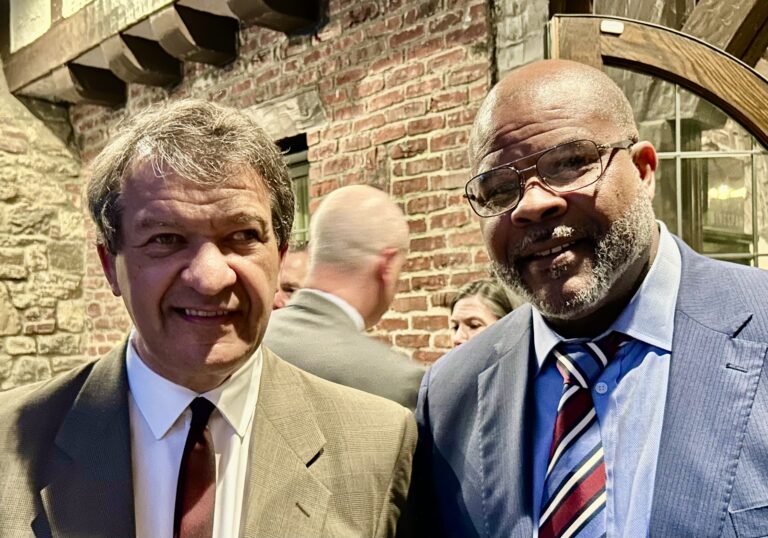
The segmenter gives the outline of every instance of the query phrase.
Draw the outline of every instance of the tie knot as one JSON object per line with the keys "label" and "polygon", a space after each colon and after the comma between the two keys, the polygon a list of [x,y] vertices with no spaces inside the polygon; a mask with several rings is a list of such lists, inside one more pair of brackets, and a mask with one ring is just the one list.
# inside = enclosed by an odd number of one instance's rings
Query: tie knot
{"label": "tie knot", "polygon": [[557,359],[558,369],[562,375],[566,384],[578,385],[585,389],[595,382],[609,362],[613,358],[620,347],[627,342],[628,337],[619,333],[612,333],[599,341],[579,342],[561,342],[555,349],[555,355]]}
{"label": "tie knot", "polygon": [[215,405],[205,398],[201,397],[197,397],[191,402],[190,407],[192,412],[191,429],[200,430],[204,429],[207,424],[211,414],[215,408]]}

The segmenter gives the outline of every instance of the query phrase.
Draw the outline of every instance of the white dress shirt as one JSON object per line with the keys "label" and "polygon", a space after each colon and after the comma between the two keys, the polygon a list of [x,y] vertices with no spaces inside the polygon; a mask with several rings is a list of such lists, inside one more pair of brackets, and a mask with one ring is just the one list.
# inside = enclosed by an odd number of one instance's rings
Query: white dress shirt
{"label": "white dress shirt", "polygon": [[134,500],[137,538],[172,538],[176,489],[181,458],[191,420],[189,405],[196,396],[203,396],[217,406],[208,421],[213,440],[216,464],[216,492],[213,533],[213,538],[233,538],[239,534],[248,464],[249,449],[263,361],[260,347],[247,362],[219,387],[200,395],[189,389],[175,384],[154,372],[144,364],[131,343],[128,347],[126,356],[129,387],[129,404]]}

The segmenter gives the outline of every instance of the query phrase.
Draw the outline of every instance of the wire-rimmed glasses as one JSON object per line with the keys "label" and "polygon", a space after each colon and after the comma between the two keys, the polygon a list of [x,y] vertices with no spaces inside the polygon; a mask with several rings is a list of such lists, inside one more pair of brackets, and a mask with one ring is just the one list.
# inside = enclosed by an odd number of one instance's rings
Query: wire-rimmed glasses
{"label": "wire-rimmed glasses", "polygon": [[[627,139],[613,143],[599,145],[590,140],[578,140],[564,143],[494,168],[477,175],[466,183],[464,197],[468,199],[471,207],[477,215],[484,218],[496,216],[515,208],[521,199],[525,184],[523,173],[535,168],[538,178],[551,190],[558,193],[567,193],[587,187],[600,179],[605,171],[601,157],[601,152],[608,149],[630,149],[635,142]],[[524,168],[516,168],[513,164],[536,157],[534,164]]]}

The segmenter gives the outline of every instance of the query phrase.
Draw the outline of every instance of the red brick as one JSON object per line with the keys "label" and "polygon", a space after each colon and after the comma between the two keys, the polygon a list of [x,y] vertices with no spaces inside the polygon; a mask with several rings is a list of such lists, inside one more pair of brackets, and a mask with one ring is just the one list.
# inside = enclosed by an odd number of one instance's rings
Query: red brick
{"label": "red brick", "polygon": [[352,92],[353,96],[357,98],[366,97],[380,91],[384,88],[384,77],[380,76],[375,76],[369,77],[357,83]]}
{"label": "red brick", "polygon": [[405,126],[402,124],[394,124],[385,126],[373,132],[371,138],[373,144],[377,145],[381,144],[402,138],[405,134]]}
{"label": "red brick", "polygon": [[483,245],[482,236],[478,228],[477,230],[456,232],[447,236],[447,241],[448,247],[453,248],[467,246],[476,246]]}
{"label": "red brick", "polygon": [[408,118],[421,116],[425,114],[427,109],[426,102],[422,100],[407,102],[401,105],[389,109],[384,113],[388,122],[393,122]]}
{"label": "red brick", "polygon": [[444,68],[454,66],[462,62],[466,56],[466,51],[463,47],[459,48],[455,47],[455,43],[449,40],[447,42],[454,46],[454,48],[436,56],[427,62],[427,72],[435,72],[443,70]]}
{"label": "red brick", "polygon": [[412,176],[434,171],[441,169],[443,164],[441,157],[424,157],[406,163],[405,168],[406,175]]}
{"label": "red brick", "polygon": [[405,97],[410,98],[428,95],[443,87],[442,80],[438,77],[433,77],[431,78],[423,79],[413,84],[406,86],[405,91]]}
{"label": "red brick", "polygon": [[440,15],[437,19],[431,20],[428,24],[428,29],[431,35],[445,30],[461,24],[463,19],[461,12],[450,12]]}
{"label": "red brick", "polygon": [[475,254],[473,262],[479,265],[483,265],[489,263],[490,259],[486,250],[484,249],[479,249]]}
{"label": "red brick", "polygon": [[310,196],[313,198],[318,198],[326,195],[327,194],[340,187],[338,180],[334,179],[323,181],[320,182],[312,183],[310,187]]}
{"label": "red brick", "polygon": [[467,149],[462,149],[460,150],[453,150],[445,155],[445,170],[452,170],[469,169],[469,155]]}
{"label": "red brick", "polygon": [[396,48],[404,44],[418,39],[423,37],[425,29],[423,24],[418,24],[418,25],[407,28],[391,36],[388,41],[389,47]]}
{"label": "red brick", "polygon": [[353,68],[341,73],[336,76],[336,85],[342,85],[351,82],[362,80],[367,74],[367,70],[360,68]]}
{"label": "red brick", "polygon": [[354,157],[350,155],[344,155],[332,159],[324,160],[322,166],[324,175],[328,176],[340,173],[351,169],[356,166],[356,161]]}
{"label": "red brick", "polygon": [[436,13],[440,6],[439,0],[428,0],[411,9],[404,14],[404,21],[406,25],[409,25],[428,18]]}
{"label": "red brick", "polygon": [[451,253],[438,253],[434,255],[433,261],[435,269],[442,269],[459,266],[465,266],[471,264],[471,257],[469,252],[453,252]]}
{"label": "red brick", "polygon": [[437,351],[418,350],[413,352],[412,359],[428,364],[433,363],[445,354]]}
{"label": "red brick", "polygon": [[430,316],[412,316],[412,326],[414,329],[431,330],[436,330],[448,328],[448,316],[444,315],[434,315]]}
{"label": "red brick", "polygon": [[404,297],[396,298],[392,303],[390,308],[395,311],[400,312],[409,312],[419,310],[427,310],[427,300],[426,296],[414,296],[412,297]]}
{"label": "red brick", "polygon": [[386,87],[391,87],[398,86],[406,82],[414,80],[420,77],[424,74],[424,65],[420,63],[415,63],[407,65],[394,69],[388,73],[386,79]]}
{"label": "red brick", "polygon": [[404,196],[402,195],[418,192],[423,192],[427,191],[428,182],[425,176],[419,177],[403,181],[392,181],[392,194],[395,196]]}
{"label": "red brick", "polygon": [[427,150],[427,140],[424,138],[419,138],[415,139],[409,139],[395,144],[390,150],[389,154],[392,159],[397,159],[410,158],[420,154]]}
{"label": "red brick", "polygon": [[365,149],[371,146],[371,139],[369,133],[360,133],[362,134],[348,138],[342,140],[340,150],[345,153]]}
{"label": "red brick", "polygon": [[356,120],[353,124],[352,130],[355,132],[362,132],[377,128],[382,126],[386,123],[384,115],[380,113],[368,116],[361,119]]}
{"label": "red brick", "polygon": [[410,252],[415,252],[432,251],[446,247],[445,246],[445,241],[443,236],[432,236],[428,237],[410,239]]}
{"label": "red brick", "polygon": [[453,345],[452,338],[452,334],[435,334],[433,341],[433,346],[437,348],[450,349]]}
{"label": "red brick", "polygon": [[360,104],[349,104],[336,109],[333,112],[333,116],[334,120],[340,121],[344,121],[352,119],[361,116],[364,112],[364,106]]}
{"label": "red brick", "polygon": [[331,58],[327,59],[319,65],[319,72],[323,77],[327,77],[332,74],[337,72],[342,68],[342,63],[340,58]]}
{"label": "red brick", "polygon": [[447,78],[449,86],[454,86],[466,84],[477,80],[486,78],[489,75],[490,67],[487,62],[480,62],[474,64],[462,67],[454,70],[449,73]]}
{"label": "red brick", "polygon": [[406,293],[411,291],[411,282],[409,277],[403,277],[398,280],[398,284],[396,292],[399,293]]}
{"label": "red brick", "polygon": [[347,52],[347,49],[356,48],[365,40],[365,35],[361,29],[353,32],[344,31],[338,38],[333,40],[333,47],[335,51]]}
{"label": "red brick", "polygon": [[334,156],[337,152],[337,143],[334,139],[329,141],[313,146],[308,149],[308,160],[313,162],[318,161]]}
{"label": "red brick", "polygon": [[417,119],[409,121],[407,125],[407,133],[412,136],[429,132],[440,129],[444,126],[445,119],[441,116],[433,116],[425,118]]}
{"label": "red brick", "polygon": [[437,152],[453,148],[462,146],[466,147],[468,140],[468,135],[466,131],[452,131],[445,134],[435,135],[430,138],[430,152]]}
{"label": "red brick", "polygon": [[394,340],[396,345],[402,347],[408,347],[412,348],[425,347],[429,346],[429,334],[411,334],[407,335],[395,335]]}
{"label": "red brick", "polygon": [[469,102],[480,102],[484,99],[487,94],[489,90],[489,86],[486,81],[482,81],[471,85],[468,92]]}
{"label": "red brick", "polygon": [[411,61],[432,55],[434,53],[444,49],[445,39],[441,34],[430,39],[414,45],[406,51],[406,55],[405,57],[406,61]]}
{"label": "red brick", "polygon": [[405,97],[403,91],[400,89],[396,89],[379,95],[370,101],[368,107],[369,111],[375,111],[403,101]]}
{"label": "red brick", "polygon": [[327,129],[323,130],[321,138],[322,140],[333,139],[337,139],[349,134],[350,130],[351,122],[344,122],[342,123],[338,123]]}
{"label": "red brick", "polygon": [[321,100],[326,106],[330,106],[338,104],[344,102],[348,101],[348,97],[346,89],[342,88],[337,88],[331,92],[326,92],[321,95]]}
{"label": "red brick", "polygon": [[370,73],[378,73],[389,69],[402,63],[403,59],[403,51],[390,51],[387,55],[374,61],[370,67]]}
{"label": "red brick", "polygon": [[425,218],[418,218],[416,219],[412,219],[408,221],[409,233],[412,234],[422,233],[426,231],[427,228]]}
{"label": "red brick", "polygon": [[451,212],[435,215],[430,218],[430,229],[453,229],[467,224],[470,220],[468,210],[459,210]]}
{"label": "red brick", "polygon": [[455,273],[451,275],[450,284],[453,287],[461,287],[469,282],[489,277],[488,276],[488,273],[484,271],[473,271],[475,272]]}
{"label": "red brick", "polygon": [[467,125],[471,125],[473,122],[477,112],[477,107],[472,107],[453,112],[446,115],[447,127],[454,127]]}
{"label": "red brick", "polygon": [[406,319],[398,318],[384,318],[379,321],[379,323],[375,326],[382,330],[389,331],[402,330],[408,328],[408,322]]}
{"label": "red brick", "polygon": [[446,34],[446,42],[453,44],[476,44],[487,37],[487,29],[484,21],[482,21],[465,28],[461,28],[451,31]]}
{"label": "red brick", "polygon": [[452,173],[454,174],[445,175],[431,176],[430,181],[431,189],[433,190],[454,189],[459,188],[463,189],[466,183],[470,178],[469,173]]}
{"label": "red brick", "polygon": [[459,106],[466,105],[467,101],[467,91],[463,89],[455,90],[433,95],[430,99],[429,110],[432,111],[442,111]]}
{"label": "red brick", "polygon": [[431,268],[432,258],[431,256],[420,256],[408,258],[405,262],[403,266],[403,271],[409,273],[428,270]]}

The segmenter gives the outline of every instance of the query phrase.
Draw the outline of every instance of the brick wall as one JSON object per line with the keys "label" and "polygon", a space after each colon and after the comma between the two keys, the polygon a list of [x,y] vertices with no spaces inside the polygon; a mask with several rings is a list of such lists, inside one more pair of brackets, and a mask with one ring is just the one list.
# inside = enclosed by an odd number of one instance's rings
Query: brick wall
{"label": "brick wall", "polygon": [[[118,120],[152,102],[186,96],[202,97],[245,110],[309,88],[319,93],[324,112],[324,124],[307,132],[312,210],[327,193],[345,184],[366,183],[386,190],[404,207],[411,231],[411,249],[392,308],[375,330],[375,335],[420,360],[433,361],[450,347],[445,292],[487,273],[487,257],[481,245],[478,224],[461,196],[468,174],[466,149],[469,130],[479,104],[489,88],[492,68],[485,0],[408,0],[349,1],[331,0],[329,22],[315,36],[291,37],[258,27],[243,28],[239,58],[224,69],[188,62],[183,82],[171,91],[132,85],[126,107],[115,111],[99,107],[80,105],[71,107],[71,121],[85,162],[101,149]],[[87,353],[100,354],[125,335],[128,322],[119,301],[112,297],[103,279],[96,254],[89,249],[83,287],[88,317],[94,321],[87,342]]]}
{"label": "brick wall", "polygon": [[80,197],[82,185],[79,160],[66,145],[9,93],[4,77],[0,77],[0,390],[49,377],[85,361],[83,336],[87,329],[83,288],[85,228]]}

